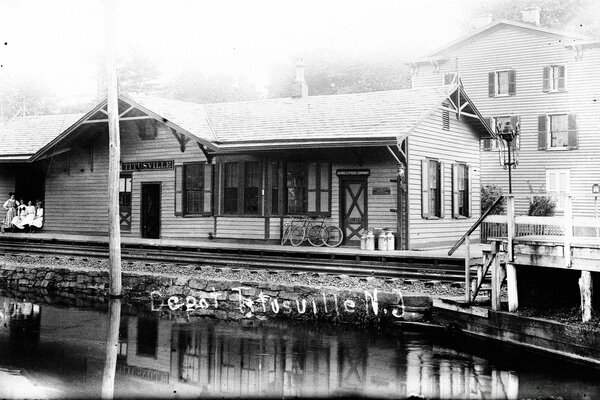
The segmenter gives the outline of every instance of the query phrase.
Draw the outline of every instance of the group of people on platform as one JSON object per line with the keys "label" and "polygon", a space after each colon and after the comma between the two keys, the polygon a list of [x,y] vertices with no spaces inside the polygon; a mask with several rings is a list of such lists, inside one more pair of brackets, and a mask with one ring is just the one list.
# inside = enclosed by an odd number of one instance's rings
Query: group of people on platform
{"label": "group of people on platform", "polygon": [[1,232],[3,233],[7,230],[12,230],[16,229],[31,232],[35,232],[36,229],[41,229],[43,224],[43,217],[44,211],[42,207],[42,202],[38,199],[33,206],[31,199],[26,205],[22,198],[20,201],[16,200],[14,192],[9,192],[9,199],[4,202],[3,207],[6,213],[1,225]]}

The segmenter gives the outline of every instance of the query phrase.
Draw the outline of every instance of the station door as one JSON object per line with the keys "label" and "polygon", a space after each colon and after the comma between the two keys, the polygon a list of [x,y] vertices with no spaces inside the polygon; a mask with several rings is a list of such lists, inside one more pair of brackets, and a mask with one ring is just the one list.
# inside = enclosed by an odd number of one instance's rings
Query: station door
{"label": "station door", "polygon": [[340,177],[340,212],[341,228],[344,234],[344,244],[351,245],[360,245],[360,237],[364,231],[368,230],[368,203],[367,198],[368,192],[367,188],[368,178],[365,176]]}
{"label": "station door", "polygon": [[161,194],[161,185],[158,183],[143,183],[141,193],[142,198],[141,205],[141,230],[142,238],[160,238],[160,228],[161,206],[160,202]]}

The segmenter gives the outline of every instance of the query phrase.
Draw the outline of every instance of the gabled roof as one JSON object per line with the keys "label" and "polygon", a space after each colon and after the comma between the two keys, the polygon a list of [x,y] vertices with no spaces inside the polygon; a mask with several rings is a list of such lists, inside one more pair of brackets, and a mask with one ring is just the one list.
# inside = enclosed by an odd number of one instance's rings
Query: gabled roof
{"label": "gabled roof", "polygon": [[36,152],[47,144],[72,124],[83,116],[83,114],[64,114],[60,115],[29,116],[16,118],[10,121],[6,125],[0,124],[0,160],[8,161],[27,160]]}
{"label": "gabled roof", "polygon": [[119,96],[126,101],[140,106],[146,111],[157,115],[164,119],[166,119],[176,125],[196,138],[210,143],[216,139],[215,135],[212,131],[204,109],[203,105],[199,104],[170,99],[161,98],[143,95],[128,95]]}
{"label": "gabled roof", "polygon": [[453,89],[448,87],[431,87],[425,88],[351,94],[314,96],[296,99],[286,98],[234,103],[209,104],[204,107],[213,130],[218,138],[216,142],[220,149],[234,144],[247,145],[254,143],[297,142],[309,142],[314,143],[341,140],[347,141],[358,140],[369,142],[381,139],[395,140],[406,135],[411,128],[433,109],[437,108]]}
{"label": "gabled roof", "polygon": [[572,42],[580,41],[589,39],[588,36],[538,26],[535,25],[502,19],[485,26],[480,29],[465,35],[447,44],[428,53],[423,57],[413,61],[414,63],[429,62],[432,58],[439,59],[440,56],[444,56],[447,52],[460,47],[479,38],[501,29],[508,27],[514,27],[528,30],[546,35],[553,35]]}
{"label": "gabled roof", "polygon": [[[366,93],[307,97],[298,99],[287,98],[203,105],[147,96],[132,96],[120,95],[120,101],[124,101],[202,145],[208,151],[213,153],[307,147],[380,146],[397,144],[427,117],[440,108],[443,102],[450,97],[460,98],[469,103],[462,108],[480,119],[469,118],[481,131],[493,135],[483,119],[460,85],[456,83],[449,86],[434,87]],[[33,161],[48,155],[58,144],[75,140],[81,124],[107,121],[96,117],[105,105],[105,100],[85,115],[49,116],[64,121],[63,126],[44,132],[46,139],[40,142],[28,140],[28,154],[36,153],[28,160]],[[29,139],[31,134],[23,135]],[[26,126],[28,121],[21,121]]]}

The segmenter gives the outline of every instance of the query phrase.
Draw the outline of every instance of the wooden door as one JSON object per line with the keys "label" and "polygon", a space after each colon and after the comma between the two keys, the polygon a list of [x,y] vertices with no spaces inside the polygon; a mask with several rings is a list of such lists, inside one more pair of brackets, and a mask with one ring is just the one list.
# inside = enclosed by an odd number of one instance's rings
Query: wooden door
{"label": "wooden door", "polygon": [[344,244],[359,245],[362,233],[368,229],[368,206],[367,176],[358,176],[356,177],[340,177],[340,226],[344,234]]}
{"label": "wooden door", "polygon": [[142,225],[141,228],[142,238],[160,238],[160,214],[161,207],[160,203],[161,185],[153,183],[151,184],[142,184],[141,215],[141,221]]}

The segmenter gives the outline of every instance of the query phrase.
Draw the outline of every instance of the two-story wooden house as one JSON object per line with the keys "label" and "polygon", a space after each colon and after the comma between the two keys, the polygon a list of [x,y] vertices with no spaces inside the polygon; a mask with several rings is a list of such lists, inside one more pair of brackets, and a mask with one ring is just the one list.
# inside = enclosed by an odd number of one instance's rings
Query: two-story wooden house
{"label": "two-story wooden house", "polygon": [[[492,128],[508,121],[520,124],[519,163],[512,172],[512,187],[519,213],[527,213],[530,192],[547,192],[556,194],[559,213],[566,194],[575,195],[574,212],[578,214],[593,212],[592,184],[600,183],[600,139],[598,135],[600,127],[600,48],[597,42],[589,42],[582,36],[539,27],[539,9],[526,12],[529,23],[500,20],[450,43],[411,63],[413,87],[418,88],[451,83],[455,78],[457,71],[464,86]],[[482,140],[482,183],[500,185],[508,194],[508,173],[500,164],[495,140]]]}

